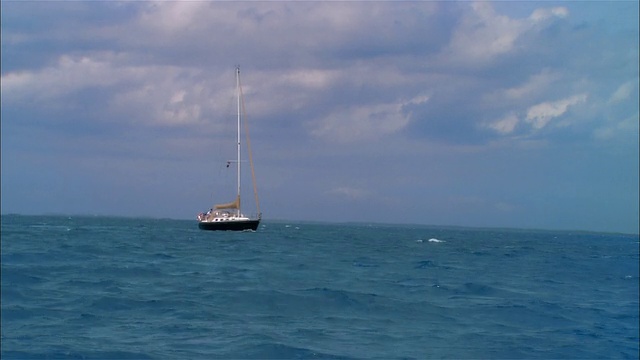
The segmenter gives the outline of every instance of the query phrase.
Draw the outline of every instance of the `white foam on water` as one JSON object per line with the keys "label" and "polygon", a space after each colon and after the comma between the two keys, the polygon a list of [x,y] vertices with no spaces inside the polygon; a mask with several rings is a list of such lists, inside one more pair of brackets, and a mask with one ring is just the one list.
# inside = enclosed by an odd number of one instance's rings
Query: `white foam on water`
{"label": "white foam on water", "polygon": [[440,243],[445,242],[444,240],[440,240],[435,238],[432,238],[428,240],[429,242]]}

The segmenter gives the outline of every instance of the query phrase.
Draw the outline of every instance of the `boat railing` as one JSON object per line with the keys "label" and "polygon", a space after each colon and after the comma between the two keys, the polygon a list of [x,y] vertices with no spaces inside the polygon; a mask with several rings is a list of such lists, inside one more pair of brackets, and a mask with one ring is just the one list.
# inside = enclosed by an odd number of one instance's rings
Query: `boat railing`
{"label": "boat railing", "polygon": [[256,219],[261,220],[262,216],[262,213],[253,213],[247,214],[245,213],[246,216],[251,219]]}

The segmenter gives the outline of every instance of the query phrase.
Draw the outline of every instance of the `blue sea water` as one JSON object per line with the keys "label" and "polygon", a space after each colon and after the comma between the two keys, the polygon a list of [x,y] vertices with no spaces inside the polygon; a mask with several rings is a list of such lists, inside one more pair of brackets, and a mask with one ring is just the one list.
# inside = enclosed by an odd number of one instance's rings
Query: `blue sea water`
{"label": "blue sea water", "polygon": [[257,232],[209,232],[199,230],[195,221],[97,217],[35,216],[3,215],[1,221],[2,258],[1,279],[1,359],[408,359],[497,359],[603,358],[639,359],[639,235],[573,232],[349,224],[323,224],[265,221]]}

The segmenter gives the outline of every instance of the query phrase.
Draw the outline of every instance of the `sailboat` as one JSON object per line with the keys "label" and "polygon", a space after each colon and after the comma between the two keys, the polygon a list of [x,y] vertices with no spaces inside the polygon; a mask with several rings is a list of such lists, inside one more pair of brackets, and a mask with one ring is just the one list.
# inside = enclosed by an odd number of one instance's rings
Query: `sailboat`
{"label": "sailboat", "polygon": [[248,133],[248,129],[245,123],[245,132],[247,143],[247,148],[253,183],[257,214],[254,218],[243,215],[241,208],[241,127],[244,104],[242,101],[242,92],[240,82],[240,70],[237,66],[236,71],[237,111],[237,159],[227,161],[227,168],[233,163],[236,163],[237,173],[237,193],[235,198],[232,202],[214,205],[208,212],[201,213],[197,216],[199,228],[203,230],[255,231],[258,227],[261,219],[257,194],[254,170]]}

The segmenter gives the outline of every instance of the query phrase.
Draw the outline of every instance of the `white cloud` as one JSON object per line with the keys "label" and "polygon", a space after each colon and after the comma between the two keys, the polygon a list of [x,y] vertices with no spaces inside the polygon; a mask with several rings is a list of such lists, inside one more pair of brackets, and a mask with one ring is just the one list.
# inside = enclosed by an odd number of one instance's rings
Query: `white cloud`
{"label": "white cloud", "polygon": [[3,96],[9,96],[4,100],[15,101],[34,99],[54,99],[85,88],[95,86],[110,86],[124,79],[128,79],[135,76],[135,69],[131,68],[122,69],[118,72],[114,71],[112,63],[118,56],[111,53],[102,53],[92,57],[85,56],[75,57],[65,55],[60,57],[55,65],[38,70],[11,72],[2,75],[1,79]]}
{"label": "white cloud", "polygon": [[405,113],[403,109],[406,105],[413,104],[423,104],[430,98],[424,95],[419,95],[405,102],[356,106],[350,108],[343,111],[335,111],[330,114],[316,123],[312,131],[312,135],[331,141],[343,142],[369,140],[392,134],[404,128],[410,122],[410,114]]}
{"label": "white cloud", "polygon": [[626,136],[630,136],[635,139],[637,144],[638,134],[639,136],[640,117],[638,113],[635,114],[610,125],[597,128],[593,133],[594,138],[600,140],[607,140],[618,139]]}
{"label": "white cloud", "polygon": [[208,10],[209,3],[205,1],[153,1],[146,4],[145,11],[141,13],[139,20],[141,26],[157,33],[168,34],[174,34],[180,31],[189,30],[193,31],[199,29],[198,22],[207,19],[202,15],[212,15]]}
{"label": "white cloud", "polygon": [[32,87],[35,82],[36,74],[29,71],[20,71],[18,72],[12,72],[2,75],[0,82],[3,105],[23,100],[31,91]]}
{"label": "white cloud", "polygon": [[319,121],[317,126],[312,132],[313,135],[330,140],[342,142],[366,140],[367,139],[374,139],[380,136],[393,133],[403,128],[408,122],[408,117],[402,113],[400,104],[385,104],[365,106],[358,106],[342,111],[336,111]]}
{"label": "white cloud", "polygon": [[461,19],[460,25],[454,31],[451,42],[443,53],[442,61],[448,61],[453,63],[474,66],[485,65],[499,56],[515,51],[517,47],[517,41],[524,34],[533,30],[541,22],[550,18],[562,18],[568,16],[567,8],[536,9],[529,18],[517,19],[498,14],[494,9],[491,3],[482,1],[472,3]]}
{"label": "white cloud", "polygon": [[160,118],[166,124],[172,124],[176,125],[192,123],[196,123],[200,120],[201,110],[201,106],[197,103],[190,103],[184,99],[188,91],[180,90],[171,97],[170,101],[166,103]]}
{"label": "white cloud", "polygon": [[635,81],[629,81],[619,86],[617,90],[613,93],[609,99],[608,103],[611,104],[622,102],[630,97],[632,92],[636,86],[637,80]]}
{"label": "white cloud", "polygon": [[[121,114],[128,114],[129,121],[150,124],[175,125],[202,122],[203,106],[212,109],[220,108],[227,102],[220,99],[217,103],[211,89],[202,85],[203,80],[198,77],[198,71],[160,65],[138,66],[129,64],[121,59],[127,56],[111,53],[99,53],[85,56],[61,56],[56,64],[39,70],[15,72],[10,72],[2,75],[2,83],[3,103],[22,103],[30,101],[39,101],[41,107],[63,104],[70,108],[79,103],[74,95],[90,88],[112,88],[105,102],[109,104],[110,109],[101,109],[96,111],[111,111]],[[233,88],[233,82],[221,91]]]}
{"label": "white cloud", "polygon": [[568,16],[570,11],[565,7],[555,7],[553,8],[545,8],[537,9],[531,14],[530,19],[535,22],[539,22],[555,17],[560,18],[564,18]]}
{"label": "white cloud", "polygon": [[501,119],[487,125],[490,128],[501,134],[508,134],[513,132],[519,121],[518,116],[512,113],[508,115]]}
{"label": "white cloud", "polygon": [[282,76],[282,81],[290,85],[307,88],[316,89],[324,89],[333,84],[339,75],[339,72],[335,70],[307,69],[300,69],[289,72]]}
{"label": "white cloud", "polygon": [[487,61],[497,55],[508,52],[512,49],[514,42],[524,30],[524,25],[522,21],[510,19],[509,17],[498,15],[493,9],[490,3],[480,2],[476,2],[471,5],[471,11],[467,12],[462,19],[461,26],[456,29],[449,47],[447,56],[452,56],[455,61],[465,61],[482,62]]}
{"label": "white cloud", "polygon": [[[115,94],[111,102],[114,111],[134,114],[134,121],[151,125],[173,126],[178,125],[202,124],[206,123],[209,130],[216,130],[216,124],[223,120],[219,114],[226,114],[230,112],[230,103],[226,91],[207,87],[204,80],[197,80],[197,73],[187,75],[178,69],[166,68],[148,68],[149,74],[145,81],[137,82]],[[230,82],[226,88],[232,89],[234,84]]]}
{"label": "white cloud", "polygon": [[[260,57],[270,63],[282,59],[281,65],[287,66],[300,56],[310,61],[317,61],[328,52],[353,49],[352,41],[357,38],[359,42],[380,46],[386,44],[397,44],[398,40],[405,41],[411,37],[416,25],[424,26],[422,22],[416,23],[417,17],[407,18],[407,14],[415,15],[417,11],[428,15],[438,6],[428,3],[424,4],[371,2],[363,6],[359,3],[349,2],[250,2],[174,1],[157,1],[148,3],[130,26],[123,28],[112,27],[109,31],[115,36],[132,45],[165,49],[169,48],[182,49],[192,44],[198,44],[197,55],[205,54],[236,59],[247,55]],[[396,26],[399,18],[403,18],[404,26]],[[373,36],[377,33],[384,33],[385,37]],[[203,62],[204,58],[194,60]]]}
{"label": "white cloud", "polygon": [[587,98],[587,94],[581,94],[553,102],[546,102],[535,105],[529,108],[525,120],[528,123],[535,129],[540,129],[546,126],[551,120],[564,114],[568,109],[568,108],[577,104],[585,102]]}
{"label": "white cloud", "polygon": [[548,69],[544,69],[538,73],[533,75],[523,84],[519,86],[510,88],[504,91],[504,94],[507,99],[525,99],[539,94],[555,81],[560,78],[559,74],[553,72]]}
{"label": "white cloud", "polygon": [[421,105],[424,104],[429,101],[430,97],[431,96],[425,95],[418,95],[407,102],[407,104],[417,105]]}

